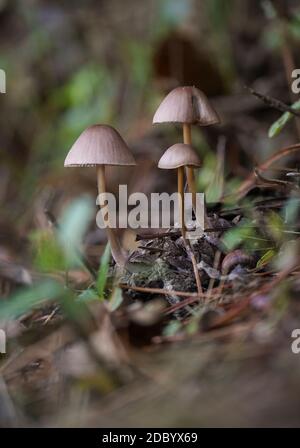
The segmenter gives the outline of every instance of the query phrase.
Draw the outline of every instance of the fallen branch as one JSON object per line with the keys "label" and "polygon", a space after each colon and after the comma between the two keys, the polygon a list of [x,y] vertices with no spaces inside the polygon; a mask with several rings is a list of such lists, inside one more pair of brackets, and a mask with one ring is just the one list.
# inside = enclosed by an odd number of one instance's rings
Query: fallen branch
{"label": "fallen branch", "polygon": [[299,112],[295,109],[281,101],[273,97],[266,95],[263,94],[256,91],[252,88],[248,86],[244,86],[251,94],[255,96],[261,100],[266,104],[271,107],[282,112],[288,112],[298,117],[300,117],[300,112]]}
{"label": "fallen branch", "polygon": [[[270,167],[272,165],[277,161],[284,157],[296,152],[300,151],[300,143],[299,143],[281,149],[274,154],[261,164],[256,169],[262,172],[267,171]],[[232,193],[227,195],[223,197],[223,201],[226,199],[230,199],[239,200],[243,198],[256,184],[256,175],[254,171],[245,181],[241,184],[236,193]]]}
{"label": "fallen branch", "polygon": [[171,295],[169,296],[175,295],[183,297],[192,297],[197,299],[204,298],[206,294],[199,294],[195,292],[190,292],[171,290],[160,288],[140,287],[136,286],[132,286],[125,284],[120,283],[119,287],[123,289],[128,289],[140,292],[148,293],[152,294],[156,294]]}

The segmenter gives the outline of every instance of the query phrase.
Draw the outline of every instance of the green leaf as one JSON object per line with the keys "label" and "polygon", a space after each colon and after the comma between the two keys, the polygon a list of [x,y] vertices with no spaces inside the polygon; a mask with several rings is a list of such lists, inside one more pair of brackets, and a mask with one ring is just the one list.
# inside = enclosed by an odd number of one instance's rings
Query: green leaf
{"label": "green leaf", "polygon": [[109,300],[109,308],[111,312],[115,311],[120,306],[123,301],[123,294],[121,288],[117,287],[114,288]]}
{"label": "green leaf", "polygon": [[269,129],[268,133],[268,137],[271,138],[272,138],[278,135],[289,121],[292,119],[292,114],[289,112],[285,112],[277,121],[273,123]]}
{"label": "green leaf", "polygon": [[35,306],[40,304],[47,300],[47,301],[56,299],[65,292],[61,284],[51,280],[48,280],[29,288],[22,290],[11,296],[10,296],[8,300],[0,304],[0,320],[2,320],[19,317],[20,316],[31,309]]}
{"label": "green leaf", "polygon": [[171,322],[167,324],[163,331],[163,336],[173,336],[177,333],[182,329],[182,324],[179,322],[181,321],[171,321]]}
{"label": "green leaf", "polygon": [[64,250],[68,266],[71,267],[80,265],[80,259],[78,255],[78,250],[85,232],[87,229],[93,214],[93,208],[91,198],[84,196],[75,200],[68,206],[64,212],[60,222],[60,227],[58,233],[58,238]]}
{"label": "green leaf", "polygon": [[107,280],[107,277],[111,255],[110,246],[108,242],[102,256],[97,279],[97,291],[99,295],[102,300],[104,297],[104,293]]}
{"label": "green leaf", "polygon": [[93,301],[98,300],[98,295],[97,291],[93,288],[89,288],[91,289],[87,289],[80,293],[77,298],[79,302],[80,301],[85,302],[89,302]]}
{"label": "green leaf", "polygon": [[299,198],[295,197],[290,197],[283,208],[282,215],[284,219],[286,224],[290,225],[294,225],[297,221],[300,206],[300,202]]}
{"label": "green leaf", "polygon": [[48,231],[42,230],[38,230],[33,233],[30,237],[33,246],[33,250],[35,254],[34,263],[35,267],[40,271],[47,272],[55,270],[64,270],[66,266],[65,259],[63,251],[56,238],[54,234]]}
{"label": "green leaf", "polygon": [[249,237],[254,234],[253,233],[253,229],[249,227],[249,223],[242,225],[233,228],[226,231],[222,238],[222,242],[226,247],[229,251],[234,249],[242,243]]}
{"label": "green leaf", "polygon": [[256,267],[259,268],[260,268],[268,264],[274,257],[276,255],[276,251],[273,249],[269,249],[258,261]]}
{"label": "green leaf", "polygon": [[284,226],[284,222],[281,216],[277,213],[273,211],[270,211],[267,216],[267,222],[269,226],[269,231],[274,239],[274,240],[278,242],[282,241],[283,237]]}
{"label": "green leaf", "polygon": [[[281,115],[279,119],[274,122],[269,129],[268,134],[269,138],[272,138],[278,135],[289,121],[295,116],[290,113],[291,112],[286,112]],[[300,109],[300,100],[298,100],[291,106],[293,109],[298,110]]]}

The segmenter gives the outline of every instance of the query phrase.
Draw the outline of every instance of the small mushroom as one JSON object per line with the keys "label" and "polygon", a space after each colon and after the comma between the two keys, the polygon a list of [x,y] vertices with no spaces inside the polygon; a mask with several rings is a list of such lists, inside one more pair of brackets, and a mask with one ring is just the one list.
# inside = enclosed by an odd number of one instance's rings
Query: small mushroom
{"label": "small mushroom", "polygon": [[[105,165],[126,166],[136,165],[134,158],[127,145],[118,132],[111,126],[98,124],[91,126],[82,132],[71,148],[65,160],[64,167],[96,167],[97,171],[98,193],[106,193]],[[107,230],[108,239],[110,243],[112,255],[115,261],[119,266],[123,267],[126,262],[126,258],[123,252],[119,241],[114,231],[108,223]]]}
{"label": "small mushroom", "polygon": [[162,169],[177,169],[178,183],[178,190],[180,205],[180,219],[182,235],[185,239],[185,233],[184,210],[185,210],[184,203],[184,167],[188,167],[192,169],[195,167],[199,167],[201,164],[200,160],[195,150],[191,145],[183,144],[176,144],[167,149],[161,158],[158,163],[158,167]]}
{"label": "small mushroom", "polygon": [[222,272],[223,275],[227,275],[232,269],[238,265],[247,266],[253,266],[254,262],[254,257],[250,255],[239,249],[236,249],[225,256],[222,262],[221,268]]}
{"label": "small mushroom", "polygon": [[[218,114],[211,105],[205,94],[200,90],[193,86],[186,86],[184,87],[178,87],[172,90],[164,99],[159,106],[153,118],[153,124],[169,122],[178,123],[182,123],[183,127],[183,142],[188,145],[192,145],[191,136],[191,124],[197,124],[201,126],[206,126],[219,123],[220,121]],[[193,206],[195,210],[196,198],[196,190],[193,169],[187,166],[187,178],[189,190],[193,196]]]}

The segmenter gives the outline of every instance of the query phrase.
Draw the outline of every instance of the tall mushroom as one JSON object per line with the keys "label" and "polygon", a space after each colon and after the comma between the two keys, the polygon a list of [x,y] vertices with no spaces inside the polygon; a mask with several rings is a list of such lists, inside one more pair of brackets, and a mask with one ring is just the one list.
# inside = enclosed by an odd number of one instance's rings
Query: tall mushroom
{"label": "tall mushroom", "polygon": [[185,212],[184,189],[184,167],[190,168],[197,167],[201,165],[200,159],[192,146],[185,144],[176,144],[167,149],[159,161],[158,167],[162,169],[177,169],[178,189],[180,209],[180,215],[179,220],[181,227],[181,231],[188,255],[189,255],[192,262],[196,282],[197,286],[198,294],[202,294],[202,288],[196,261],[195,256],[189,243],[186,239],[185,219],[184,218]]}
{"label": "tall mushroom", "polygon": [[[186,86],[184,87],[178,87],[174,89],[166,96],[157,109],[153,119],[153,124],[169,122],[176,123],[181,123],[183,126],[183,142],[188,145],[192,145],[191,136],[191,124],[197,124],[201,126],[206,126],[219,123],[220,121],[218,114],[211,105],[205,94],[200,90],[193,86]],[[192,166],[186,169],[187,175],[188,187],[193,196],[193,206],[195,210],[196,194],[196,190]]]}
{"label": "tall mushroom", "polygon": [[[134,158],[127,145],[118,132],[111,126],[98,124],[89,127],[80,135],[71,148],[65,160],[64,167],[96,167],[97,172],[98,194],[106,193],[105,165],[128,166],[136,165]],[[112,255],[115,261],[119,266],[124,267],[126,262],[126,258],[123,252],[119,241],[114,231],[110,226],[108,221],[107,231],[107,235],[111,248]]]}

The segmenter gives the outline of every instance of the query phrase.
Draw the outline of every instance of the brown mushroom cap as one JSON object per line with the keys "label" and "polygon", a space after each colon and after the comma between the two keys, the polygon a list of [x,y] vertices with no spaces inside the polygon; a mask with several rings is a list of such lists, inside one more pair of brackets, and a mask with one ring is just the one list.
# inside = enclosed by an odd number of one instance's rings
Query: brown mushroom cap
{"label": "brown mushroom cap", "polygon": [[162,169],[175,169],[184,166],[197,167],[201,166],[201,162],[199,157],[194,148],[190,145],[179,143],[180,144],[175,144],[166,150],[162,157],[160,159],[158,163],[158,167]]}
{"label": "brown mushroom cap", "polygon": [[67,167],[80,166],[114,165],[136,165],[134,158],[125,142],[118,132],[113,127],[106,125],[93,125],[82,132],[71,148],[63,165]]}
{"label": "brown mushroom cap", "polygon": [[220,119],[217,113],[211,105],[208,99],[204,93],[196,87],[188,86],[184,87],[178,87],[172,90],[164,99],[159,106],[154,116],[153,123],[176,122],[190,124],[198,124],[203,126],[220,123]]}

